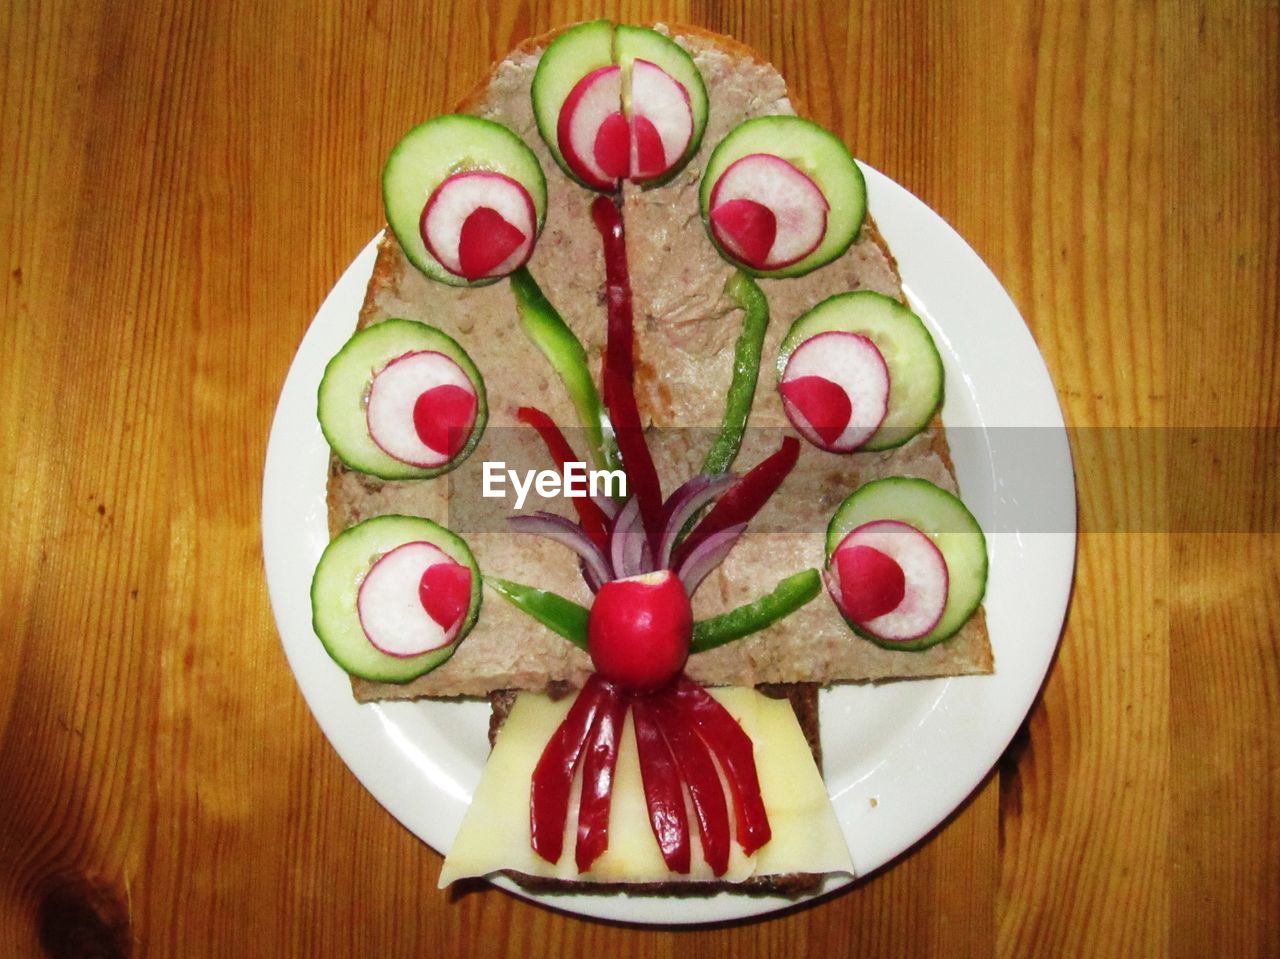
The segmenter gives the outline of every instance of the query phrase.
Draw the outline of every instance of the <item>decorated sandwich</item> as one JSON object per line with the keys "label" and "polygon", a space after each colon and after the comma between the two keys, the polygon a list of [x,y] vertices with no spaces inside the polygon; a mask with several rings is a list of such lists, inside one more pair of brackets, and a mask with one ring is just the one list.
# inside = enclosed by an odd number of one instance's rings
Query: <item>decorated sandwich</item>
{"label": "decorated sandwich", "polygon": [[[416,125],[391,152],[382,177],[387,224],[356,332],[328,365],[319,393],[318,418],[333,451],[329,488],[331,539],[311,587],[315,632],[362,700],[487,697],[493,705],[493,750],[440,880],[507,873],[536,888],[801,892],[853,867],[822,779],[817,690],[838,683],[991,672],[993,664],[982,611],[988,553],[981,529],[959,498],[940,415],[944,369],[928,329],[906,303],[893,259],[870,218],[862,172],[841,140],[795,113],[780,75],[739,43],[698,30],[588,22],[525,43],[457,111]],[[538,485],[539,509],[509,462],[537,463],[558,482]],[[482,499],[508,479],[514,496]]]}

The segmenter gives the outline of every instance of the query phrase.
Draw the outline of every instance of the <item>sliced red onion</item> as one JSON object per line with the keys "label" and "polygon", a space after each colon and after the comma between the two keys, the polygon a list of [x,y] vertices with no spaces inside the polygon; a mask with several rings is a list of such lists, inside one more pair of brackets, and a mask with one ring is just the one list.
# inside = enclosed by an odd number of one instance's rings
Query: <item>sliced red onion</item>
{"label": "sliced red onion", "polygon": [[589,496],[592,500],[602,511],[608,519],[612,520],[618,515],[620,508],[616,500],[609,496],[602,494],[597,494]]}
{"label": "sliced red onion", "polygon": [[668,568],[677,537],[689,519],[707,504],[722,494],[738,480],[736,474],[726,473],[717,475],[698,474],[673,492],[664,506],[658,556],[656,565],[658,569]]}
{"label": "sliced red onion", "polygon": [[625,504],[614,521],[610,537],[610,556],[615,576],[623,578],[651,571],[651,554],[647,546],[647,537],[642,524],[638,497],[633,496]]}
{"label": "sliced red onion", "polygon": [[684,560],[676,572],[684,585],[689,596],[692,597],[702,580],[712,571],[723,562],[748,524],[742,523],[725,528],[709,536],[696,546]]}
{"label": "sliced red onion", "polygon": [[507,517],[507,522],[516,531],[544,537],[566,546],[574,551],[582,560],[585,568],[590,569],[591,575],[586,577],[589,585],[594,577],[600,584],[612,578],[608,562],[604,555],[579,526],[566,518],[546,512],[538,511],[531,514]]}

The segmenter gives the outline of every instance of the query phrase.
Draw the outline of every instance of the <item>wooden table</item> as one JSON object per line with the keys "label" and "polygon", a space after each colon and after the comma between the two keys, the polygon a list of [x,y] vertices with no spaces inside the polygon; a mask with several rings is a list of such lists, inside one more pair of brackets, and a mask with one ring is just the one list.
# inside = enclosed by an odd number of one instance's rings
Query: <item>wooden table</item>
{"label": "wooden table", "polygon": [[[1280,254],[1280,13],[1275,0],[1231,3],[766,3],[623,4],[621,19],[687,21],[736,35],[774,60],[816,118],[951,221],[1004,281],[1043,349],[1068,419],[1075,433],[1082,530],[1073,605],[1061,649],[1038,704],[998,768],[945,826],[901,862],[823,904],[745,926],[687,932],[627,928],[567,918],[491,889],[451,902],[433,888],[441,859],[389,817],[344,767],[305,708],[277,641],[260,566],[259,488],[268,423],[290,358],[327,288],[382,221],[377,179],[386,150],[411,122],[443,111],[517,41],[585,13],[580,4],[452,3],[42,3],[14,0],[0,17],[5,52],[0,94],[3,451],[0,654],[0,954],[71,956],[611,955],[1258,955],[1280,949],[1280,658],[1274,431],[1280,418],[1276,331]],[[1182,505],[1225,501],[1215,524],[1183,522]],[[1134,453],[1137,435],[1160,455]]]}

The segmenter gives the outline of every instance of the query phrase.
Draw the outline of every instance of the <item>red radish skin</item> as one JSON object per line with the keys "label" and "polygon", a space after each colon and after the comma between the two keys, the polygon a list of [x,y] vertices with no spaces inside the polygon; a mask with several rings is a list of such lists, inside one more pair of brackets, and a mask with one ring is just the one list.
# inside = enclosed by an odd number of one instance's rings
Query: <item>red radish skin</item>
{"label": "red radish skin", "polygon": [[445,453],[450,460],[465,446],[475,422],[477,409],[476,397],[472,391],[450,384],[435,387],[420,394],[413,407],[413,423],[418,436],[426,446]]}
{"label": "red radish skin", "polygon": [[[945,610],[949,586],[949,574],[943,554],[929,537],[911,525],[899,521],[881,520],[859,526],[844,538],[833,553],[826,578],[829,591],[844,615],[863,629],[882,640],[906,642],[925,636],[936,626]],[[861,550],[880,554],[900,570],[904,581],[901,599],[888,610],[883,608],[893,596],[893,574],[880,559]],[[845,583],[846,576],[868,576],[870,581]],[[856,555],[847,558],[841,554],[856,551]],[[854,601],[846,606],[846,596]]]}
{"label": "red radish skin", "polygon": [[[760,153],[743,157],[731,164],[721,175],[712,189],[709,205],[712,232],[723,247],[750,268],[763,271],[781,269],[800,261],[817,249],[825,236],[829,204],[815,182],[793,164],[775,155]],[[717,218],[719,207],[741,200],[748,200],[770,210],[775,219],[775,235],[764,256],[759,255],[763,235],[758,212],[748,219],[740,207]],[[748,226],[756,232],[744,236],[741,231]]]}
{"label": "red radish skin", "polygon": [[466,566],[455,562],[434,564],[424,571],[419,582],[419,601],[429,616],[446,631],[446,635],[454,634],[469,609],[472,589],[472,570]]}
{"label": "red radish skin", "polygon": [[721,242],[730,252],[752,268],[764,269],[777,235],[777,218],[770,208],[752,199],[743,198],[725,201],[711,211],[713,228]]}
{"label": "red radish skin", "polygon": [[461,274],[469,280],[476,280],[487,276],[511,256],[525,242],[526,234],[505,219],[495,210],[489,207],[478,207],[464,221],[459,237],[458,258]]}
{"label": "red radish skin", "polygon": [[852,416],[852,407],[848,394],[840,385],[820,376],[801,376],[791,380],[784,380],[779,388],[790,419],[795,423],[798,418],[816,432],[827,447],[837,442],[847,427]]}
{"label": "red radish skin", "polygon": [[[470,424],[474,428],[476,400],[475,388],[463,370],[449,357],[436,351],[418,351],[404,354],[393,360],[374,376],[367,401],[366,418],[370,436],[376,445],[391,457],[419,468],[436,468],[449,462],[458,451],[449,452],[456,426],[464,419],[455,390],[471,398]],[[427,422],[438,409],[446,419],[442,429]],[[470,434],[469,428],[461,440],[463,447]],[[435,391],[445,387],[452,389],[442,394]]]}
{"label": "red radish skin", "polygon": [[848,616],[857,622],[863,623],[890,612],[898,607],[904,598],[906,583],[903,569],[893,558],[873,547],[855,545],[837,552],[834,558],[840,585],[841,605]]}
{"label": "red radish skin", "polygon": [[630,177],[633,181],[642,182],[663,176],[679,163],[688,149],[694,133],[694,121],[689,93],[685,87],[659,66],[647,60],[636,59],[631,66],[629,94],[629,114],[632,127]]}
{"label": "red radish skin", "polygon": [[[573,88],[561,108],[557,123],[557,143],[566,163],[580,179],[594,189],[608,191],[616,190],[618,177],[625,175],[629,125],[621,111],[622,76],[620,67],[613,65],[599,68],[583,77]],[[607,170],[597,161],[597,152],[610,161],[621,153],[621,172]],[[601,143],[602,132],[607,139]],[[620,143],[614,142],[620,135]]]}
{"label": "red radish skin", "polygon": [[689,599],[679,579],[669,569],[605,583],[595,597],[588,616],[588,649],[597,672],[628,690],[645,691],[660,688],[677,675],[687,659],[692,631],[692,613]]}
{"label": "red radish skin", "polygon": [[788,358],[779,387],[785,412],[792,423],[804,437],[819,448],[836,453],[852,452],[868,441],[881,426],[888,411],[891,382],[887,364],[873,341],[859,334],[840,331],[829,331],[803,341]]}
{"label": "red radish skin", "polygon": [[[470,603],[470,570],[463,567],[433,544],[421,541],[404,544],[382,555],[370,568],[357,592],[357,613],[364,633],[374,647],[391,656],[407,658],[448,646],[456,635]],[[429,571],[443,566],[459,567],[467,573],[467,596],[460,615],[452,615],[454,601],[440,602],[443,597],[433,598],[431,610],[423,600],[423,587]],[[453,597],[458,577],[443,570],[431,575],[432,586],[440,585],[448,597]],[[453,619],[447,627],[437,619],[437,615]],[[455,581],[450,585],[442,585],[447,578]]]}
{"label": "red radish skin", "polygon": [[629,127],[626,119],[621,112],[615,112],[606,117],[599,127],[593,146],[593,156],[597,165],[610,179],[626,177],[629,171],[630,158]]}
{"label": "red radish skin", "polygon": [[470,171],[451,175],[434,190],[424,208],[419,224],[421,236],[428,252],[449,272],[471,281],[505,276],[526,262],[532,252],[537,224],[535,205],[528,192],[518,181],[499,173],[487,171]]}

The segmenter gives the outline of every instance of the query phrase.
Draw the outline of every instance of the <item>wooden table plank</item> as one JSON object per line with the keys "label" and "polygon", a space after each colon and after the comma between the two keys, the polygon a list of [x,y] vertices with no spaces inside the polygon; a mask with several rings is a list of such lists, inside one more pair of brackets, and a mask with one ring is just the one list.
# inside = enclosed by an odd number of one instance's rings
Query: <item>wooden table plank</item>
{"label": "wooden table plank", "polygon": [[[1,451],[13,468],[0,490],[5,530],[0,569],[0,953],[7,955],[538,955],[788,955],[1267,954],[1280,936],[1280,657],[1275,499],[1280,249],[1280,6],[1276,3],[821,3],[452,3],[114,4],[16,1],[0,12],[5,59],[0,87]],[[1051,370],[1074,435],[1083,533],[1069,628],[1041,700],[998,769],[956,815],[906,859],[830,901],[758,923],[680,933],[580,921],[485,888],[450,897],[434,891],[440,859],[386,815],[343,766],[304,707],[277,643],[260,570],[259,475],[274,402],[295,347],[329,285],[381,220],[376,179],[387,149],[413,121],[444,110],[523,37],[593,14],[697,23],[735,35],[770,56],[815,117],[944,215],[991,265],[1024,313]],[[1206,532],[1203,500],[1226,501]]]}

